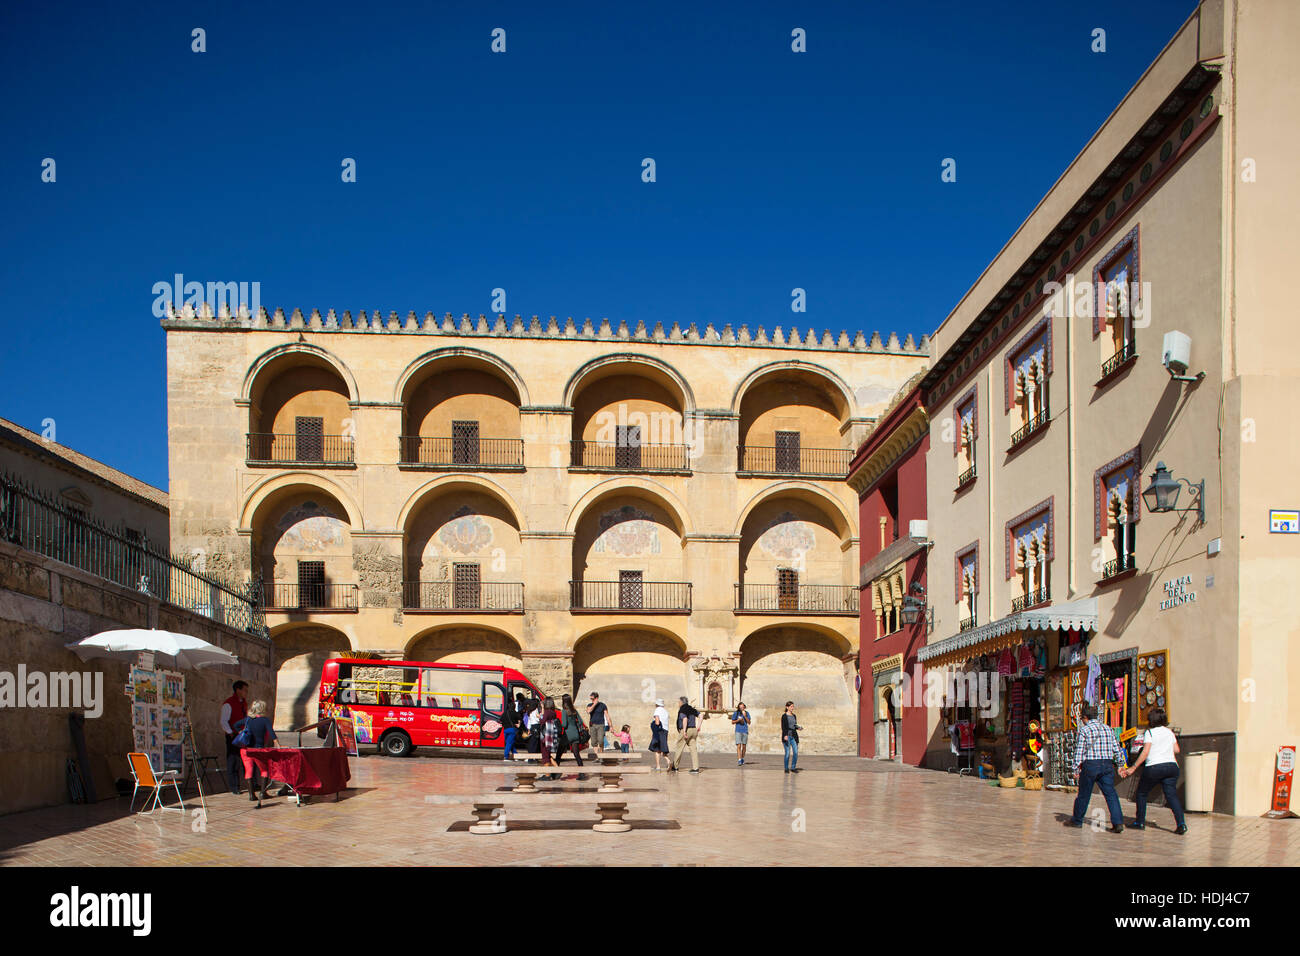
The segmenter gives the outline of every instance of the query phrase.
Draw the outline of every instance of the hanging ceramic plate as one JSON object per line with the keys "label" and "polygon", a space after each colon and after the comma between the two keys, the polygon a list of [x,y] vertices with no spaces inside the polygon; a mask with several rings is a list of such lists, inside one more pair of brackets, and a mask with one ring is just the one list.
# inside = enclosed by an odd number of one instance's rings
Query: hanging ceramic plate
{"label": "hanging ceramic plate", "polygon": [[1165,698],[1162,696],[1157,696],[1157,705],[1163,708],[1165,704]]}
{"label": "hanging ceramic plate", "polygon": [[1149,690],[1153,690],[1155,686],[1155,681],[1154,676],[1150,675],[1146,678],[1145,685]]}
{"label": "hanging ceramic plate", "polygon": [[1154,703],[1156,698],[1156,694],[1152,691],[1148,691],[1146,695],[1146,700],[1148,704]]}
{"label": "hanging ceramic plate", "polygon": [[1145,657],[1141,657],[1138,662],[1141,669],[1146,666],[1147,660]]}
{"label": "hanging ceramic plate", "polygon": [[1138,678],[1141,683],[1145,678],[1146,674],[1145,670],[1139,670]]}
{"label": "hanging ceramic plate", "polygon": [[1163,668],[1164,662],[1164,655],[1158,655],[1156,659],[1156,665]]}
{"label": "hanging ceramic plate", "polygon": [[1158,683],[1155,689],[1158,695],[1163,695],[1164,689],[1163,684]]}

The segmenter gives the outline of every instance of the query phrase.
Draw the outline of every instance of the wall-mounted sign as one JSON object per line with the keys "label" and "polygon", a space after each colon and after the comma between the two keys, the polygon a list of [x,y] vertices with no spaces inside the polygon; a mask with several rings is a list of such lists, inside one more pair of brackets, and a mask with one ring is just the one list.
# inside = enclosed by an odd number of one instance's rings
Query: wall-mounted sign
{"label": "wall-mounted sign", "polygon": [[1182,604],[1194,602],[1196,598],[1196,592],[1190,590],[1191,580],[1191,575],[1185,575],[1180,578],[1165,582],[1163,586],[1165,597],[1160,604],[1160,610],[1165,610]]}
{"label": "wall-mounted sign", "polygon": [[1269,512],[1270,522],[1270,533],[1300,534],[1300,511],[1294,510],[1282,510],[1274,509]]}

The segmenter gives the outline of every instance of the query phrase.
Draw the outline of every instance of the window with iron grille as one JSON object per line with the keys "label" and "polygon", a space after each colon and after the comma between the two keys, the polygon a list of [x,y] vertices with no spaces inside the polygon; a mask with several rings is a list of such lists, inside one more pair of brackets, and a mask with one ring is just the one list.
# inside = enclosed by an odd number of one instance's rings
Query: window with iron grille
{"label": "window with iron grille", "polygon": [[294,460],[308,462],[324,462],[324,420],[320,417],[308,417],[300,416],[295,418],[295,453]]}
{"label": "window with iron grille", "polygon": [[322,608],[326,606],[325,565],[323,561],[299,561],[297,565],[298,577],[298,607],[303,608]]}
{"label": "window with iron grille", "polygon": [[799,604],[799,593],[798,572],[792,569],[778,569],[777,574],[778,609],[791,611],[798,610]]}
{"label": "window with iron grille", "polygon": [[616,467],[625,468],[641,468],[642,454],[641,426],[635,426],[617,426],[617,442],[615,452],[615,461]]}
{"label": "window with iron grille", "polygon": [[801,443],[801,434],[796,431],[775,431],[775,471],[789,473],[798,473],[800,469]]}
{"label": "window with iron grille", "polygon": [[620,570],[619,575],[619,607],[629,609],[641,609],[644,605],[644,595],[643,572]]}
{"label": "window with iron grille", "polygon": [[453,421],[452,426],[453,464],[476,464],[480,463],[479,423],[475,421]]}
{"label": "window with iron grille", "polygon": [[458,563],[453,565],[453,607],[458,608],[472,609],[481,607],[480,565],[476,563]]}

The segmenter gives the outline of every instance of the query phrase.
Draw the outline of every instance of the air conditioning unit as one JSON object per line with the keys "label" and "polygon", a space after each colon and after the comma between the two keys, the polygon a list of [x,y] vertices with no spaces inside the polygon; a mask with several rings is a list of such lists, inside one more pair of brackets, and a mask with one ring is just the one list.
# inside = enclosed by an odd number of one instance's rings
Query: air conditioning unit
{"label": "air conditioning unit", "polygon": [[1190,364],[1191,340],[1189,336],[1179,331],[1166,332],[1163,338],[1162,355],[1162,363],[1171,374],[1177,376],[1185,375]]}
{"label": "air conditioning unit", "polygon": [[909,520],[909,536],[916,538],[928,538],[928,525],[926,520]]}

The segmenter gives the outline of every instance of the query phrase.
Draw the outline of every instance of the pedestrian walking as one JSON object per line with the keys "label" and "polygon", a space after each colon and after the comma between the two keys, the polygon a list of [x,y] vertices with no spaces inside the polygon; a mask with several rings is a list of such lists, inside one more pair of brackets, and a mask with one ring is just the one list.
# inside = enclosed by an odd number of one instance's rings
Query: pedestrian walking
{"label": "pedestrian walking", "polygon": [[798,724],[793,701],[787,701],[784,712],[781,718],[781,730],[784,753],[784,768],[786,773],[797,773],[801,771],[797,768],[798,750],[798,732],[801,728]]}
{"label": "pedestrian walking", "polygon": [[735,733],[735,741],[738,758],[738,766],[743,766],[745,762],[751,716],[747,711],[744,703],[740,702],[731,718]]}
{"label": "pedestrian walking", "polygon": [[623,753],[629,753],[631,749],[631,742],[630,726],[625,724],[620,731],[614,734],[619,750]]}
{"label": "pedestrian walking", "polygon": [[668,729],[669,721],[669,715],[664,705],[664,698],[656,699],[651,722],[651,741],[648,749],[655,757],[655,770],[665,769],[660,764],[661,756],[669,757],[668,762],[670,770],[672,765],[669,755]]}
{"label": "pedestrian walking", "polygon": [[513,758],[520,726],[523,717],[524,697],[520,692],[512,703],[508,697],[503,721],[503,736],[504,740],[503,759],[509,761]]}
{"label": "pedestrian walking", "polygon": [[609,725],[607,706],[599,700],[599,694],[592,691],[587,708],[590,739],[590,744],[594,759],[594,752],[606,750],[605,739],[606,730]]}
{"label": "pedestrian walking", "polygon": [[558,766],[565,751],[571,752],[580,769],[583,765],[581,754],[581,748],[585,742],[582,738],[588,733],[575,707],[571,695],[565,694],[562,698],[561,718],[562,722],[562,735],[559,747],[556,754],[556,762]]}
{"label": "pedestrian walking", "polygon": [[1124,830],[1120,805],[1114,784],[1115,760],[1122,752],[1111,728],[1097,718],[1097,705],[1084,703],[1080,712],[1084,722],[1079,731],[1073,759],[1073,775],[1079,787],[1072,816],[1065,826],[1080,828],[1089,804],[1094,783],[1099,786],[1107,804],[1112,824],[1109,832],[1120,833]]}
{"label": "pedestrian walking", "polygon": [[697,740],[699,729],[700,712],[689,704],[687,697],[681,696],[676,724],[679,735],[669,767],[670,772],[676,772],[684,750],[689,746],[693,765],[691,773],[696,775],[700,772]]}
{"label": "pedestrian walking", "polygon": [[242,759],[238,748],[234,747],[232,742],[239,729],[235,726],[247,718],[247,692],[248,684],[242,680],[235,680],[232,685],[232,695],[222,703],[219,714],[219,724],[225,736],[227,773],[230,792],[235,795],[240,795],[243,776]]}
{"label": "pedestrian walking", "polygon": [[1176,786],[1180,771],[1174,755],[1181,752],[1176,736],[1167,726],[1167,716],[1163,708],[1154,708],[1148,717],[1150,729],[1143,735],[1143,748],[1138,758],[1131,767],[1120,770],[1121,777],[1126,778],[1142,767],[1136,793],[1136,816],[1131,828],[1144,830],[1148,795],[1158,785],[1162,788],[1167,805],[1174,814],[1177,834],[1184,835],[1187,830],[1183,807],[1178,797]]}
{"label": "pedestrian walking", "polygon": [[[561,720],[556,710],[553,698],[548,697],[543,701],[540,723],[540,752],[542,756],[541,766],[556,766],[556,757],[561,737]],[[559,775],[551,774],[546,779],[555,779]]]}

